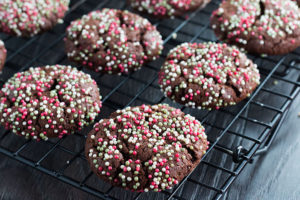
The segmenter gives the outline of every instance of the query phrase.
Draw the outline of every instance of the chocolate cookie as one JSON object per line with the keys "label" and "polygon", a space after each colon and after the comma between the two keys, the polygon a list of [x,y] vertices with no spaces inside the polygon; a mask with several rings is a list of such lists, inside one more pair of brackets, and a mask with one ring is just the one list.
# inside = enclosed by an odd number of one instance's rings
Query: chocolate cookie
{"label": "chocolate cookie", "polygon": [[161,35],[156,29],[148,20],[127,11],[124,11],[112,9],[104,9],[100,11],[94,11],[71,23],[71,24],[67,29],[67,35],[65,39],[65,45],[67,54],[69,59],[80,64],[88,67],[98,72],[103,72],[111,74],[116,74],[127,73],[138,69],[145,63],[156,59],[161,52],[163,47],[163,43]]}
{"label": "chocolate cookie", "polygon": [[6,51],[3,41],[0,40],[0,73],[2,72],[5,62],[7,53],[7,49]]}
{"label": "chocolate cookie", "polygon": [[207,109],[215,108],[217,109],[224,106],[233,105],[249,96],[257,86],[259,84],[260,76],[256,65],[235,47],[231,47],[223,44],[208,42],[210,43],[184,43],[174,48],[168,55],[159,75],[159,82],[165,95],[177,102],[193,108],[209,108]]}
{"label": "chocolate cookie", "polygon": [[85,151],[88,161],[92,169],[99,177],[115,186],[122,187],[126,189],[140,192],[155,191],[160,191],[165,189],[169,189],[180,181],[192,171],[197,166],[208,147],[208,142],[204,130],[199,121],[190,115],[186,115],[178,109],[172,108],[165,104],[159,104],[151,106],[144,105],[137,107],[129,107],[123,110],[119,110],[111,114],[110,119],[102,119],[99,123],[95,124],[94,129],[88,134]]}
{"label": "chocolate cookie", "polygon": [[101,105],[101,97],[96,83],[89,75],[69,66],[56,65],[50,66],[31,68],[27,71],[15,74],[12,78],[7,81],[0,92],[0,123],[8,129],[21,136],[38,140],[42,139],[45,140],[52,137],[61,137],[64,135],[72,133],[93,122],[95,118],[100,111]]}
{"label": "chocolate cookie", "polygon": [[210,0],[128,0],[128,1],[133,8],[140,12],[146,13],[158,18],[169,18],[171,17],[184,15],[186,12],[195,10],[200,7],[204,8],[206,4],[210,2]]}
{"label": "chocolate cookie", "polygon": [[226,0],[221,3],[219,8],[212,13],[211,23],[216,35],[221,39],[231,44],[235,44],[251,53],[258,54],[267,54],[271,55],[284,54],[288,53],[300,46],[300,9],[296,2],[289,0],[270,0],[266,1],[258,0]]}
{"label": "chocolate cookie", "polygon": [[68,10],[69,0],[7,0],[0,0],[0,17],[1,21],[0,26],[0,31],[9,34],[18,36],[29,37],[48,30],[50,29],[58,22],[63,18],[66,11]]}

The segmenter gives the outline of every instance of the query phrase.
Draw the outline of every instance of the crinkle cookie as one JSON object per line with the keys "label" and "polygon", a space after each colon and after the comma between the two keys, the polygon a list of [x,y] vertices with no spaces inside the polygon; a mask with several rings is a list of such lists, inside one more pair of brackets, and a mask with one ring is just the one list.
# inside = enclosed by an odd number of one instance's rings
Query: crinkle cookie
{"label": "crinkle cookie", "polygon": [[296,2],[289,0],[226,0],[221,3],[219,8],[213,12],[211,19],[211,25],[214,30],[216,35],[222,40],[228,43],[236,45],[243,48],[250,53],[261,54],[275,55],[288,53],[300,46],[300,9]]}
{"label": "crinkle cookie", "polygon": [[129,107],[123,110],[119,110],[111,114],[110,118],[101,120],[88,135],[85,150],[86,156],[93,172],[103,180],[110,183],[115,186],[138,192],[159,191],[171,188],[178,183],[194,169],[199,163],[202,157],[206,152],[208,145],[207,137],[204,129],[200,122],[190,115],[186,115],[178,109],[173,108],[165,104],[159,104],[151,106],[145,105],[134,107]]}
{"label": "crinkle cookie", "polygon": [[209,42],[210,43],[184,43],[172,49],[168,55],[164,64],[161,69],[159,76],[159,82],[163,91],[166,96],[179,103],[193,108],[206,109],[218,109],[225,106],[234,105],[249,96],[254,90],[260,82],[260,75],[256,65],[235,47],[231,47],[225,44]]}
{"label": "crinkle cookie", "polygon": [[195,10],[200,7],[204,7],[211,1],[209,0],[128,0],[129,4],[135,9],[140,12],[146,13],[151,15],[157,18],[170,18],[176,16],[181,16],[187,13],[187,12]]}
{"label": "crinkle cookie", "polygon": [[0,27],[0,31],[9,34],[18,36],[29,37],[33,36],[42,32],[48,31],[50,29],[60,21],[64,17],[65,13],[68,9],[69,4],[69,0],[0,0],[0,20],[1,18]]}
{"label": "crinkle cookie", "polygon": [[67,29],[67,35],[65,39],[65,45],[68,58],[73,61],[92,69],[97,72],[112,74],[128,73],[140,69],[143,64],[155,60],[160,54],[163,48],[163,43],[161,35],[156,29],[148,20],[141,17],[128,11],[124,11],[112,9],[104,9],[100,11],[94,11],[84,16],[80,19],[73,21]]}
{"label": "crinkle cookie", "polygon": [[57,137],[61,138],[63,135],[70,134],[92,123],[100,111],[101,105],[101,97],[96,83],[89,75],[79,71],[71,66],[56,65],[50,66],[31,68],[27,71],[16,74],[6,82],[0,92],[0,124],[11,130],[18,135],[23,136],[28,139],[47,140],[48,138]]}

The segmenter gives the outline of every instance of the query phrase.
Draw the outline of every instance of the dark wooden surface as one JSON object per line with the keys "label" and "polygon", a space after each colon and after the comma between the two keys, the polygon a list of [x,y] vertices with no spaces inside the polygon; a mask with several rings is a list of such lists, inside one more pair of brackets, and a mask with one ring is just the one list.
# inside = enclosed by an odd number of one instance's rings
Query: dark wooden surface
{"label": "dark wooden surface", "polygon": [[[229,191],[226,199],[246,199],[261,200],[265,199],[280,200],[285,199],[296,200],[300,199],[300,162],[299,158],[300,152],[300,118],[297,116],[300,111],[300,95],[292,104],[291,112],[289,114],[267,154],[256,158],[253,164],[248,165],[232,186]],[[25,165],[4,156],[0,154],[0,199],[6,200],[13,199],[33,200],[38,199],[98,199],[74,188]]]}
{"label": "dark wooden surface", "polygon": [[255,162],[253,164],[246,166],[242,174],[237,179],[229,191],[227,199],[246,199],[261,200],[265,199],[278,200],[300,200],[300,161],[299,157],[300,151],[300,117],[297,116],[300,111],[300,97],[299,95],[295,101],[294,101],[290,112],[282,126],[277,136],[268,152],[264,155],[255,158]]}
{"label": "dark wooden surface", "polygon": [[[291,111],[280,130],[271,148],[266,154],[256,158],[253,164],[248,164],[229,191],[226,199],[253,199],[257,200],[266,199],[278,200],[285,199],[300,199],[300,162],[298,158],[300,151],[300,119],[297,115],[300,110],[300,96],[293,102]],[[8,158],[0,153],[0,200],[10,200],[71,199],[98,199],[73,187],[63,183],[30,167]],[[3,77],[9,77],[45,49],[60,35],[64,32],[67,24],[59,25],[51,32],[43,34],[31,45],[22,52],[28,56],[17,55],[8,63],[3,73]],[[134,95],[144,87],[144,83],[129,79],[120,89],[108,98],[101,112],[101,117],[107,116],[117,108],[121,108],[129,103]],[[171,39],[165,46],[165,54],[176,45],[189,40],[209,21],[210,13],[218,6],[211,3],[206,9],[207,13],[201,12],[190,23],[186,24],[177,34],[177,39]],[[64,41],[60,42],[45,53],[35,62],[29,65],[57,64],[72,64],[66,58],[62,47]],[[204,181],[209,185],[220,187],[227,177],[219,171],[209,168],[203,164],[196,171],[193,175],[194,179]],[[188,183],[180,191],[181,196],[187,199],[209,199],[213,195],[207,190]],[[157,89],[157,80],[131,105],[139,105],[143,103],[157,103],[164,95]],[[150,63],[151,67],[144,67],[132,75],[136,79],[149,83],[165,59],[160,59],[156,62]],[[92,74],[99,84],[103,98],[112,91],[106,86],[114,87],[126,78],[115,76],[102,76],[99,80],[99,76]],[[51,147],[40,143],[32,142],[21,154],[36,161],[44,155]],[[239,120],[230,130],[257,138],[262,131],[258,125],[249,123],[245,124],[243,120]],[[71,156],[55,150],[42,164],[51,169],[57,169],[63,166]],[[81,180],[89,173],[89,168],[83,160],[76,160],[66,172],[68,176],[75,177]],[[209,155],[206,160],[229,169],[233,169],[232,157],[214,150]],[[269,123],[274,114],[251,104],[249,116]],[[283,98],[274,98],[268,93],[260,91],[255,99],[260,102],[280,108],[283,103]],[[101,1],[91,1],[80,6],[77,11],[66,17],[65,22],[68,22],[95,8]],[[165,20],[158,28],[166,39],[178,25],[182,23],[182,19]],[[84,140],[69,135],[61,145],[78,153],[84,146]],[[212,112],[209,122],[224,128],[234,116]],[[251,144],[241,140],[241,138],[226,134],[219,143],[233,149],[240,143],[247,147]],[[26,141],[17,136],[9,135],[4,142],[0,142],[1,145],[14,151]],[[281,82],[276,87],[272,79],[266,84],[267,88],[289,95],[292,86]],[[9,55],[24,44],[26,40],[18,38],[8,38],[5,43],[9,48]],[[212,41],[216,40],[212,31],[207,28],[195,42]],[[221,131],[213,128],[206,126],[210,141],[215,141]],[[102,183],[94,176],[90,182],[96,189],[103,190],[109,186]],[[201,111],[190,109],[183,110],[193,115],[199,119],[206,115],[207,111]],[[123,8],[125,1],[109,0],[105,6]],[[123,199],[128,199],[131,193],[116,190],[113,196]],[[264,69],[267,65],[272,68],[277,62],[265,63],[256,59],[256,63]],[[235,113],[243,106],[245,102],[227,109]],[[287,78],[294,80],[299,74],[299,70],[294,73],[292,71]],[[160,195],[152,195],[150,199],[161,199]],[[178,106],[167,99],[163,102]],[[286,59],[286,65],[290,58],[295,58],[295,54]],[[8,36],[0,34],[0,38],[4,39]],[[280,57],[273,59],[278,61]],[[122,95],[120,91],[128,95]]]}

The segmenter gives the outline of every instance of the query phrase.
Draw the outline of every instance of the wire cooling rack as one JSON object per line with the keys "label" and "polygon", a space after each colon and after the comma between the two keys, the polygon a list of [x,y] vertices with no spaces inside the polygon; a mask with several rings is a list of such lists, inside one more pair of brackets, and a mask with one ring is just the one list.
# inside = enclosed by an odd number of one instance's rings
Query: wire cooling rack
{"label": "wire cooling rack", "polygon": [[[298,58],[300,54],[299,49],[285,56],[261,57],[248,56],[258,64],[262,78],[262,82],[252,96],[235,106],[213,111],[190,109],[174,103],[164,97],[158,86],[157,73],[170,49],[183,42],[217,41],[209,25],[209,18],[212,11],[218,7],[219,1],[214,0],[204,9],[189,13],[189,16],[178,17],[172,20],[152,21],[163,35],[165,48],[161,57],[156,61],[146,65],[140,70],[129,75],[117,76],[97,74],[79,66],[81,70],[91,74],[100,87],[103,98],[103,107],[100,115],[97,120],[106,117],[115,110],[130,106],[145,104],[168,103],[173,106],[181,109],[186,113],[191,114],[201,121],[206,128],[208,137],[211,144],[200,165],[187,177],[171,190],[167,190],[159,193],[136,193],[113,187],[97,178],[91,171],[84,156],[84,146],[86,135],[91,126],[79,133],[58,139],[38,142],[24,139],[2,129],[0,133],[0,152],[10,157],[84,191],[103,199],[199,199],[219,199],[226,194],[227,190],[246,165],[252,161],[253,157],[267,151],[283,121],[293,100],[299,92],[300,80],[300,70]],[[130,9],[123,0],[103,0],[99,1],[87,0],[74,0],[63,24],[58,25],[51,31],[29,39],[18,38],[0,34],[0,38],[4,41],[8,51],[8,56],[5,69],[1,77],[2,84],[16,72],[25,70],[32,66],[40,66],[48,64],[73,64],[68,61],[64,52],[64,42],[65,30],[71,21],[95,9],[107,8]]]}

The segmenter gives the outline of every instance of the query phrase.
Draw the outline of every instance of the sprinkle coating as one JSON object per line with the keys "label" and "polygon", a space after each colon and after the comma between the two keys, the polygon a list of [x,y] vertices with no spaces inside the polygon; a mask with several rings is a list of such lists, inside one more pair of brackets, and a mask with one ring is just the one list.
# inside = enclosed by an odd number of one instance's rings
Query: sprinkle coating
{"label": "sprinkle coating", "polygon": [[207,137],[199,121],[190,115],[186,115],[178,109],[173,108],[164,103],[152,106],[144,105],[136,107],[129,107],[111,114],[110,119],[103,119],[98,123],[96,123],[93,130],[88,134],[85,152],[90,165],[92,169],[99,177],[112,185],[139,192],[158,191],[169,189],[180,181],[192,171],[197,166],[208,147]]}
{"label": "sprinkle coating", "polygon": [[7,54],[7,51],[2,40],[0,40],[0,72],[1,74],[5,63],[5,62]]}
{"label": "sprinkle coating", "polygon": [[0,0],[0,20],[1,18],[0,26],[0,30],[5,33],[18,36],[26,37],[30,37],[50,29],[56,24],[63,18],[65,13],[68,9],[69,4],[69,0]]}
{"label": "sprinkle coating", "polygon": [[200,7],[204,7],[211,1],[209,0],[128,0],[128,1],[133,8],[140,12],[143,12],[151,15],[157,18],[169,18],[171,17],[184,15],[187,12],[195,10]]}
{"label": "sprinkle coating", "polygon": [[193,108],[204,109],[218,109],[225,106],[233,105],[249,96],[257,86],[260,80],[259,72],[256,65],[235,47],[231,47],[224,44],[209,42],[207,43],[184,43],[176,47],[170,51],[162,68],[159,74],[159,83],[165,95],[173,100],[177,102]]}
{"label": "sprinkle coating", "polygon": [[31,68],[27,71],[16,74],[6,82],[0,92],[0,122],[6,129],[10,129],[16,134],[24,137],[28,139],[45,140],[52,137],[57,137],[61,138],[63,135],[70,134],[92,123],[100,111],[101,105],[101,97],[96,83],[89,75],[79,71],[71,66],[56,65],[54,66],[48,66]]}
{"label": "sprinkle coating", "polygon": [[148,20],[141,17],[128,11],[124,11],[112,9],[102,9],[104,10],[91,12],[87,15],[85,15],[80,19],[73,21],[67,29],[67,35],[65,39],[65,45],[67,54],[70,60],[90,68],[97,72],[102,72],[110,74],[115,74],[128,73],[138,69],[147,62],[155,60],[159,55],[163,48],[163,43],[161,35],[156,29]]}
{"label": "sprinkle coating", "polygon": [[250,53],[261,54],[275,55],[288,53],[300,46],[300,9],[295,1],[287,0],[227,0],[222,2],[219,8],[213,12],[211,19],[211,25],[217,35],[220,39],[243,48]]}

